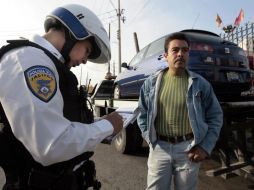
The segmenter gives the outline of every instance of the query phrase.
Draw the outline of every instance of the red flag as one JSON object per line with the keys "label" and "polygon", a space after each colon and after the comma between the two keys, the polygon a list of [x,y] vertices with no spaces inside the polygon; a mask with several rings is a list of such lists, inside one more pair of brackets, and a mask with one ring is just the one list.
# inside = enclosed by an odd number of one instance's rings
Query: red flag
{"label": "red flag", "polygon": [[222,23],[222,21],[219,15],[217,13],[216,20],[217,26],[220,27]]}
{"label": "red flag", "polygon": [[235,21],[234,25],[237,26],[239,26],[241,22],[244,18],[244,12],[242,8],[238,16]]}

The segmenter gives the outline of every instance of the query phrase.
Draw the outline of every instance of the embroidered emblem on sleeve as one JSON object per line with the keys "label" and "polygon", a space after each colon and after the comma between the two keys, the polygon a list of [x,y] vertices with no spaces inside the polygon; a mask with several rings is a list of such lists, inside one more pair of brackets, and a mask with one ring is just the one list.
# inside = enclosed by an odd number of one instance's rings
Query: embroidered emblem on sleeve
{"label": "embroidered emblem on sleeve", "polygon": [[47,102],[55,95],[57,87],[56,79],[54,74],[48,67],[42,66],[34,66],[29,68],[24,72],[27,84],[30,90],[36,97],[45,102]]}

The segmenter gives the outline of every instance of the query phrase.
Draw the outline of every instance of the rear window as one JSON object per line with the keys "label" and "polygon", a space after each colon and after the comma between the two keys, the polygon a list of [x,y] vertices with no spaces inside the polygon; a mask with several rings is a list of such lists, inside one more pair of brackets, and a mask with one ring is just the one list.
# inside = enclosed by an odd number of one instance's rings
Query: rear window
{"label": "rear window", "polygon": [[[248,61],[244,51],[243,50],[232,43],[228,43],[216,37],[211,37],[210,40],[204,40],[204,38],[199,39],[197,38],[191,38],[190,43],[190,65],[198,65],[202,64],[203,65],[207,64],[211,65],[226,66],[232,67],[247,68],[248,66]],[[213,40],[212,42],[211,40],[212,38]]]}
{"label": "rear window", "polygon": [[190,46],[190,50],[193,51],[201,51],[212,52],[214,51],[214,47],[212,45],[205,43],[191,42]]}

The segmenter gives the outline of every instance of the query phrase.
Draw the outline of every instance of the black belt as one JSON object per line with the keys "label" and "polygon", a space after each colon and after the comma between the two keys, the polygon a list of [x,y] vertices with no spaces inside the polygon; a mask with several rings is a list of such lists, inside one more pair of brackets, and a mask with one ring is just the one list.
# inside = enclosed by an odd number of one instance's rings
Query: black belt
{"label": "black belt", "polygon": [[179,143],[185,141],[193,139],[194,137],[193,133],[191,133],[181,136],[167,136],[157,135],[158,140],[160,140],[175,144],[175,143]]}

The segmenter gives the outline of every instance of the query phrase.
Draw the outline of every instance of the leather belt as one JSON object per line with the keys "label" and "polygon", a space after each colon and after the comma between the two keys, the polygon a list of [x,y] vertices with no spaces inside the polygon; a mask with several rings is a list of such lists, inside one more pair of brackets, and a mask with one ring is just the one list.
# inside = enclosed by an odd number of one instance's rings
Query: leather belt
{"label": "leather belt", "polygon": [[194,137],[193,133],[191,133],[181,136],[167,136],[157,135],[158,140],[160,140],[175,144],[175,143],[179,143],[185,141],[193,139]]}

